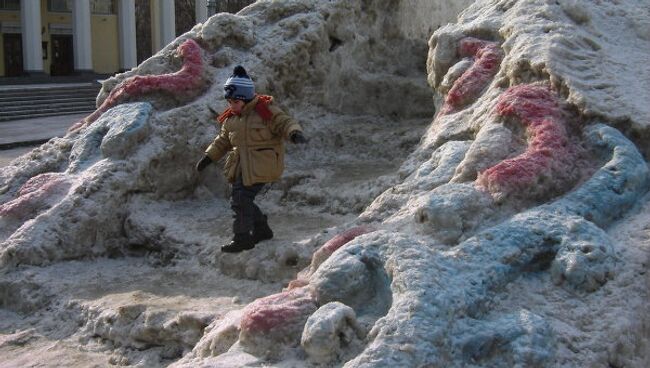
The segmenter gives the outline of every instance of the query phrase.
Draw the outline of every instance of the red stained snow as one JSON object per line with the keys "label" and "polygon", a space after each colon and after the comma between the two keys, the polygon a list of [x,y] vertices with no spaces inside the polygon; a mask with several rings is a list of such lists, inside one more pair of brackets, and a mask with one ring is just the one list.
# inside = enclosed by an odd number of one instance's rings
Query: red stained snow
{"label": "red stained snow", "polygon": [[183,64],[180,70],[174,73],[159,75],[134,76],[125,80],[112,90],[109,95],[98,109],[86,118],[75,124],[70,128],[70,132],[92,123],[107,110],[116,105],[124,102],[132,98],[151,92],[166,92],[173,95],[182,97],[188,95],[195,95],[201,88],[204,81],[202,75],[204,67],[201,55],[201,49],[197,42],[191,39],[187,39],[184,43],[180,45],[176,51],[183,59]]}
{"label": "red stained snow", "polygon": [[497,72],[504,54],[497,43],[493,42],[480,40],[472,37],[467,37],[460,40],[459,51],[460,56],[465,57],[469,56],[473,57],[474,61],[473,65],[462,74],[454,83],[447,95],[440,114],[448,114],[456,111],[461,107],[466,105],[477,98]]}
{"label": "red stained snow", "polygon": [[527,191],[534,183],[543,179],[547,179],[552,183],[554,178],[560,178],[570,172],[574,156],[574,149],[568,139],[557,97],[546,85],[518,85],[509,89],[501,95],[495,109],[496,114],[500,116],[511,116],[517,118],[526,128],[526,134],[528,138],[528,146],[526,151],[518,156],[503,161],[479,174],[477,184],[485,188],[492,194],[506,195],[510,193]]}
{"label": "red stained snow", "polygon": [[310,291],[306,288],[298,288],[292,290],[286,291],[255,300],[244,309],[241,321],[241,333],[248,336],[260,334],[265,334],[273,331],[277,332],[299,330],[300,332],[310,314],[315,312],[317,308],[315,300]]}
{"label": "red stained snow", "polygon": [[328,241],[313,254],[311,264],[307,272],[303,271],[299,273],[297,279],[292,281],[288,284],[287,289],[290,290],[308,285],[310,275],[317,270],[319,266],[333,254],[337,250],[358,236],[367,233],[375,231],[374,228],[366,226],[359,226],[347,230],[337,235]]}
{"label": "red stained snow", "polygon": [[46,206],[55,203],[62,196],[67,193],[72,183],[69,177],[62,173],[45,173],[36,176],[30,179],[22,186],[17,195],[16,199],[0,205],[0,216],[10,216],[16,218],[22,219],[29,215]]}
{"label": "red stained snow", "polygon": [[359,226],[347,230],[337,235],[333,238],[326,242],[315,254],[324,253],[328,256],[341,247],[360,235],[374,231],[374,229],[369,227],[363,226]]}

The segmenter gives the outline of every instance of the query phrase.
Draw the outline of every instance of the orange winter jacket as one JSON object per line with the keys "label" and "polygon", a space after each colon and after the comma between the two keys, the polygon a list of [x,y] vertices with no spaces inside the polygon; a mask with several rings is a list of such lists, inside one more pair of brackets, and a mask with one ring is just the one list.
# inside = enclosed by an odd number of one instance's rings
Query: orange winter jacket
{"label": "orange winter jacket", "polygon": [[227,110],[218,117],[221,124],[221,131],[204,153],[215,162],[227,154],[224,171],[227,180],[232,183],[241,171],[244,186],[248,186],[258,183],[268,183],[278,180],[282,175],[284,168],[284,140],[288,140],[293,131],[303,131],[299,124],[288,115],[280,109],[272,105],[274,99],[269,96],[256,96],[252,101],[246,104],[239,115],[231,113]]}

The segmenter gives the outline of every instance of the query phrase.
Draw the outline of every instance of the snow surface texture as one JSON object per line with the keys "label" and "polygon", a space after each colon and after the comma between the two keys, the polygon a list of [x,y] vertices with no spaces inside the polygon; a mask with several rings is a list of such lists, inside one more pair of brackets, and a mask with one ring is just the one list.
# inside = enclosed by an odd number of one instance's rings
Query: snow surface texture
{"label": "snow surface texture", "polygon": [[[219,14],[186,33],[137,68],[105,81],[96,113],[74,125],[66,137],[54,139],[0,170],[0,313],[0,349],[8,366],[53,362],[75,367],[102,364],[187,367],[292,366],[384,367],[389,366],[644,367],[650,365],[650,323],[648,305],[649,198],[648,145],[650,126],[648,52],[650,48],[650,10],[646,1],[517,0],[458,2],[402,1],[301,1],[259,1],[236,15]],[[222,255],[215,246],[229,237],[228,187],[215,165],[199,176],[192,168],[217,130],[212,118],[224,108],[221,86],[236,64],[245,64],[260,91],[274,95],[300,120],[311,140],[307,147],[288,147],[287,173],[260,198],[277,236],[244,254]]]}

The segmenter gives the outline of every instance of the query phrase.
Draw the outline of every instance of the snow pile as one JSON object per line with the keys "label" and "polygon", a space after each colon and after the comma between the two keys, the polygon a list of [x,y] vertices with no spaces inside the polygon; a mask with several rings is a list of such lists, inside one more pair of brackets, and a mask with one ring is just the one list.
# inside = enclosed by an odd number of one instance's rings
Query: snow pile
{"label": "snow pile", "polygon": [[[24,363],[26,351],[46,351],[50,339],[62,343],[45,357],[63,354],[79,342],[88,354],[65,361],[72,367],[101,361],[125,365],[191,367],[202,366],[588,366],[641,367],[650,364],[647,261],[650,244],[647,224],[650,177],[646,160],[650,115],[647,100],[650,10],[639,0],[609,2],[521,0],[475,1],[452,22],[467,2],[313,1],[259,1],[235,15],[219,14],[182,36],[134,70],[108,79],[98,99],[98,111],[74,126],[71,132],[18,159],[0,172],[0,252],[2,311],[0,351],[7,352],[7,364]],[[192,168],[217,130],[212,118],[225,107],[220,86],[238,63],[247,66],[258,90],[277,96],[301,122],[311,140],[307,147],[288,147],[287,173],[260,198],[278,237],[242,254],[220,255],[217,245],[229,237],[228,187],[215,165],[199,176]]]}

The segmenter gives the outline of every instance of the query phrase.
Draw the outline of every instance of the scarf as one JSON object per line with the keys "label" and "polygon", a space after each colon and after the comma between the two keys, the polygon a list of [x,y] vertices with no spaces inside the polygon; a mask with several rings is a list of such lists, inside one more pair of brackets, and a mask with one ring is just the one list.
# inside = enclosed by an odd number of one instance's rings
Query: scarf
{"label": "scarf", "polygon": [[[269,108],[270,103],[272,102],[273,98],[272,96],[264,95],[255,95],[258,99],[255,110],[261,118],[265,121],[269,121],[273,118],[273,114]],[[221,124],[227,119],[233,116],[238,115],[229,107],[219,115],[216,120]]]}

